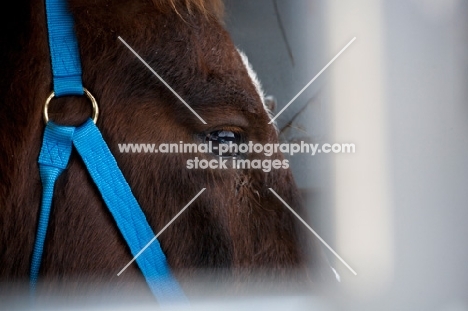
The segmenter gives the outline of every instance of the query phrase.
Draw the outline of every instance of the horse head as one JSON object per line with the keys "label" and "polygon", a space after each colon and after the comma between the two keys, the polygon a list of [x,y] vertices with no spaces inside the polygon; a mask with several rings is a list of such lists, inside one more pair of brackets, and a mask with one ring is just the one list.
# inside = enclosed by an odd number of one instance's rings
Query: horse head
{"label": "horse head", "polygon": [[[266,145],[278,143],[277,130],[273,124],[261,89],[244,55],[238,51],[223,26],[221,17],[222,5],[218,0],[146,1],[69,0],[69,6],[74,18],[82,65],[84,86],[92,92],[99,103],[100,115],[97,124],[141,207],[154,231],[158,232],[203,188],[207,189],[158,238],[175,275],[183,280],[201,271],[219,271],[226,277],[242,280],[258,272],[279,280],[292,271],[309,271],[310,261],[320,262],[323,255],[295,217],[269,189],[273,189],[284,201],[304,215],[298,190],[287,166],[269,170],[249,168],[203,169],[188,168],[187,163],[195,158],[209,160],[278,160],[283,164],[284,158],[280,152],[268,157],[263,154],[226,153],[220,158],[218,152],[192,153],[121,152],[121,144],[200,144],[210,142],[218,146],[224,143],[223,137],[235,143],[250,142]],[[7,61],[3,77],[0,131],[2,136],[0,192],[1,196],[0,277],[8,281],[27,278],[41,196],[37,162],[43,130],[42,110],[45,99],[52,89],[50,60],[44,9],[42,0],[16,6],[19,19],[16,36],[2,36],[9,45],[2,48]],[[119,278],[115,274],[130,261],[132,257],[79,157],[73,153],[68,167],[57,183],[41,273],[44,280],[62,280],[77,278],[100,282],[106,280],[123,283],[141,279],[138,267],[132,264]],[[49,115],[55,122],[66,124],[80,124],[92,113],[86,98],[66,97],[52,100]],[[167,84],[156,77],[155,71]],[[174,93],[184,100],[188,107]]]}

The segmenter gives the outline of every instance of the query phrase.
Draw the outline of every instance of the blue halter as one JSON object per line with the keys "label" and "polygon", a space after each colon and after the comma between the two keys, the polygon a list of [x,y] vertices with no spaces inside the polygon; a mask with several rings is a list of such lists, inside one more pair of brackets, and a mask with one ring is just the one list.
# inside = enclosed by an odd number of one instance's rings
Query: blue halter
{"label": "blue halter", "polygon": [[[38,161],[41,179],[43,186],[43,193],[36,238],[32,258],[30,274],[30,284],[33,294],[37,283],[52,202],[55,182],[59,175],[66,169],[73,145],[81,157],[119,229],[134,257],[155,236],[131,190],[95,123],[98,116],[97,104],[89,92],[83,88],[81,76],[81,64],[79,55],[77,39],[74,31],[74,23],[65,0],[46,0],[46,10],[53,78],[54,91],[48,98],[44,111],[44,116],[46,123],[42,146]],[[177,281],[171,273],[164,254],[156,239],[136,260],[152,292],[159,302],[178,300],[186,300],[184,294]],[[54,97],[73,95],[83,95],[85,91],[92,102],[94,110],[93,117],[94,121],[90,119],[79,127],[65,126],[58,125],[48,120],[47,109],[49,101]]]}

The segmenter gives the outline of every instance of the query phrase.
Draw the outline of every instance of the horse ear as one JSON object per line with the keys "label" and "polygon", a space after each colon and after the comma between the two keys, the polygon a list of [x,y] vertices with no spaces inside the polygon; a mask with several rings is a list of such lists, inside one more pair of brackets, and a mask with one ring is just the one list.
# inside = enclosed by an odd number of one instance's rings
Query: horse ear
{"label": "horse ear", "polygon": [[277,104],[277,101],[275,97],[271,95],[269,95],[264,98],[266,108],[271,112],[274,112],[276,108]]}

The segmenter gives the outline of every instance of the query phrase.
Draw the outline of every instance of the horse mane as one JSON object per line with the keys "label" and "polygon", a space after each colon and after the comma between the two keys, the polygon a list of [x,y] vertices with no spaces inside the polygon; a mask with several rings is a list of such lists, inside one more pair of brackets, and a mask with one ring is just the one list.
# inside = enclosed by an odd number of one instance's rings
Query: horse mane
{"label": "horse mane", "polygon": [[214,18],[220,20],[223,18],[224,12],[224,5],[222,0],[152,0],[157,9],[161,11],[166,12],[170,10],[174,10],[178,15],[182,17],[180,11],[184,9],[190,13],[200,13],[206,17]]}

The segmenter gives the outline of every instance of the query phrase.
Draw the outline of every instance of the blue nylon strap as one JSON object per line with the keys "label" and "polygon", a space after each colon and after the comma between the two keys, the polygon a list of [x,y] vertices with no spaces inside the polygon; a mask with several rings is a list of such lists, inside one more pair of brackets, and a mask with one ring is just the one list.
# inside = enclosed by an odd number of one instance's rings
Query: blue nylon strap
{"label": "blue nylon strap", "polygon": [[[155,236],[146,219],[129,186],[117,165],[100,132],[90,118],[84,124],[76,129],[73,139],[74,145],[84,162],[90,174],[115,220],[119,229],[130,248],[134,257]],[[136,260],[151,290],[160,302],[186,299],[178,283],[172,275],[163,252],[158,241],[156,239]]]}
{"label": "blue nylon strap", "polygon": [[67,1],[61,0],[46,0],[46,9],[49,38],[49,45],[51,58],[53,78],[53,85],[55,96],[59,97],[66,95],[83,95],[82,74],[81,64],[77,40],[74,30],[74,23],[72,15],[68,11]]}
{"label": "blue nylon strap", "polygon": [[41,150],[39,158],[39,167],[41,179],[43,186],[43,194],[39,219],[34,249],[31,263],[30,280],[30,286],[34,292],[38,278],[39,271],[47,229],[54,189],[55,182],[58,177],[66,167],[69,160],[72,148],[72,139],[75,127],[70,127],[58,126],[52,122],[48,122],[44,134],[43,144]]}
{"label": "blue nylon strap", "polygon": [[[43,184],[43,194],[36,238],[32,257],[30,277],[31,290],[33,294],[36,287],[51,208],[55,182],[58,177],[66,167],[69,160],[73,144],[82,158],[129,247],[134,257],[155,236],[147,222],[146,218],[132,193],[115,160],[94,123],[89,120],[79,127],[72,127],[60,126],[50,122],[46,125],[39,161],[40,173]],[[74,32],[73,16],[69,13],[66,0],[46,0],[46,9],[53,78],[54,93],[56,97],[71,95],[84,95],[81,75],[81,64],[76,36]],[[151,290],[160,303],[174,300],[185,301],[185,296],[177,281],[172,275],[159,243],[156,239],[136,260]]]}
{"label": "blue nylon strap", "polygon": [[[66,167],[69,160],[73,144],[83,160],[90,174],[115,220],[119,229],[130,248],[134,257],[155,236],[146,219],[129,186],[117,165],[100,132],[91,119],[90,119],[81,126],[76,128],[56,125],[52,122],[48,122],[45,131],[39,160],[41,179],[43,183],[43,197],[36,239],[32,259],[30,281],[32,292],[34,292],[38,277],[51,207],[55,181]],[[165,256],[158,241],[154,241],[136,260],[152,292],[160,303],[171,301],[186,301],[185,296],[177,281],[171,273]]]}

